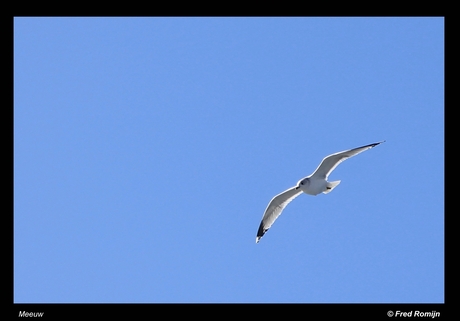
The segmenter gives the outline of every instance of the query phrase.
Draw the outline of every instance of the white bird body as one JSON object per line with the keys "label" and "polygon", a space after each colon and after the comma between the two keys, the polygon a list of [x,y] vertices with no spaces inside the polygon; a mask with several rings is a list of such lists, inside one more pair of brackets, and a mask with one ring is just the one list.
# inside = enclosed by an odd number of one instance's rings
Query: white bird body
{"label": "white bird body", "polygon": [[341,162],[362,152],[378,145],[384,141],[375,143],[352,149],[332,154],[324,158],[316,170],[310,175],[298,181],[297,185],[275,196],[268,205],[265,211],[256,236],[256,243],[258,243],[261,238],[268,230],[284,209],[289,203],[303,192],[304,193],[310,195],[317,195],[321,193],[327,194],[331,192],[341,181],[328,182],[327,179],[329,175]]}
{"label": "white bird body", "polygon": [[303,192],[307,194],[316,196],[317,195],[321,193],[327,193],[331,191],[332,189],[328,189],[328,182],[324,179],[322,179],[314,177],[306,177],[298,182],[297,186],[299,186],[299,189]]}

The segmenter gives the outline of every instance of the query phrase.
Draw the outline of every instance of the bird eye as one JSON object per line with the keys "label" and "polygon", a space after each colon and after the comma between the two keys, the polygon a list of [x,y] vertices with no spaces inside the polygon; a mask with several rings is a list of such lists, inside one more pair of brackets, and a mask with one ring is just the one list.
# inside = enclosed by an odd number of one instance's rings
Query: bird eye
{"label": "bird eye", "polygon": [[304,185],[304,182],[301,182],[301,185]]}

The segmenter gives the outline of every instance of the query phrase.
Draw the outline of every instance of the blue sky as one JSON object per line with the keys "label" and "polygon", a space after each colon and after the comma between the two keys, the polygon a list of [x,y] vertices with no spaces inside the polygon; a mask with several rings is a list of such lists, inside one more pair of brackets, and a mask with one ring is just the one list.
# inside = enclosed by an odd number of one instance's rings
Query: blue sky
{"label": "blue sky", "polygon": [[[14,18],[14,303],[284,302],[331,303],[444,303],[444,18]],[[270,199],[313,172],[325,155],[383,140],[387,142],[342,163],[328,178],[343,182],[328,195],[302,195],[292,202],[257,245],[254,240],[262,215]]]}

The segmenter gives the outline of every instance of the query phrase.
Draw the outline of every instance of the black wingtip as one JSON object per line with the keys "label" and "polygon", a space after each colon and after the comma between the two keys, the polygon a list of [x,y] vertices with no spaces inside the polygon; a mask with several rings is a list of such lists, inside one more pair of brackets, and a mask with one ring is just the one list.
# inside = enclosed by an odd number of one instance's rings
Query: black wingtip
{"label": "black wingtip", "polygon": [[256,239],[256,243],[258,243],[263,236],[268,230],[269,229],[264,229],[263,224],[263,222],[261,222],[261,223],[258,230]]}
{"label": "black wingtip", "polygon": [[369,146],[374,147],[380,144],[385,142],[387,140],[383,140],[385,141],[382,141],[368,145]]}

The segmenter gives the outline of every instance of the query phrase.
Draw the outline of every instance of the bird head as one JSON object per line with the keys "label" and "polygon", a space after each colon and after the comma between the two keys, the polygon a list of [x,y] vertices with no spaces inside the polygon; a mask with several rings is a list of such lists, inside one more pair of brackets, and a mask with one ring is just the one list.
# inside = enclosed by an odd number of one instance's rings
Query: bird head
{"label": "bird head", "polygon": [[305,178],[301,180],[297,183],[296,189],[295,187],[296,190],[300,188],[301,188],[301,186],[308,184],[309,180],[308,182],[308,178]]}

